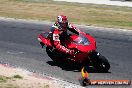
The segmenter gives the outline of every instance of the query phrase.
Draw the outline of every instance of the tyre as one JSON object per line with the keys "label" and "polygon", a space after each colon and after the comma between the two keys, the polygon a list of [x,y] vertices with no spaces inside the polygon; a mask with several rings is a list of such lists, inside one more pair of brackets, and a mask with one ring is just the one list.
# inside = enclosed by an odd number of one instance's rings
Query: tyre
{"label": "tyre", "polygon": [[108,72],[109,68],[110,70],[110,65],[108,61],[104,56],[100,55],[98,56],[98,60],[99,64],[98,62],[96,67],[98,71],[99,70],[101,72]]}
{"label": "tyre", "polygon": [[59,63],[65,62],[65,58],[64,55],[59,52],[55,49],[52,48],[54,47],[46,47],[46,51],[48,55],[54,62]]}

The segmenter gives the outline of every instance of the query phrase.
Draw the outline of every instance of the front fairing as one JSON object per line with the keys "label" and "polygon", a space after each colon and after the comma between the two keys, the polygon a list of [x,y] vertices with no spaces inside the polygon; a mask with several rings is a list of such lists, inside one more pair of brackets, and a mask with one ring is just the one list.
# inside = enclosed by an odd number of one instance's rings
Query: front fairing
{"label": "front fairing", "polygon": [[43,32],[38,35],[38,40],[44,44],[44,45],[52,47],[52,45],[50,41],[50,37],[52,36],[50,32]]}
{"label": "front fairing", "polygon": [[96,44],[95,40],[91,35],[87,34],[83,35],[78,35],[80,36],[76,35],[72,35],[70,36],[71,40],[66,42],[69,42],[69,44],[67,44],[67,47],[72,49],[73,47],[75,49],[76,48],[80,51],[86,53],[91,51],[96,50]]}
{"label": "front fairing", "polygon": [[[67,48],[71,49],[75,49],[79,50],[79,53],[76,54],[74,58],[77,63],[81,63],[86,60],[88,56],[91,52],[96,51],[96,44],[95,40],[92,36],[88,34],[83,34],[85,35],[78,35],[80,36],[76,35],[71,35],[69,40],[66,40],[65,43],[67,46]],[[71,58],[73,58],[72,55]]]}

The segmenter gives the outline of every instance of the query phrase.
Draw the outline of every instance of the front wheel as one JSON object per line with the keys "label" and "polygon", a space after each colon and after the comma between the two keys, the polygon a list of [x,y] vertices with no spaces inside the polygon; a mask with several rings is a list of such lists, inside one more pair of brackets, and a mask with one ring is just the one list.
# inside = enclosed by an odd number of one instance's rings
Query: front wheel
{"label": "front wheel", "polygon": [[101,72],[108,72],[109,68],[110,70],[110,65],[108,61],[104,56],[100,55],[99,54],[97,62],[95,66],[95,68]]}

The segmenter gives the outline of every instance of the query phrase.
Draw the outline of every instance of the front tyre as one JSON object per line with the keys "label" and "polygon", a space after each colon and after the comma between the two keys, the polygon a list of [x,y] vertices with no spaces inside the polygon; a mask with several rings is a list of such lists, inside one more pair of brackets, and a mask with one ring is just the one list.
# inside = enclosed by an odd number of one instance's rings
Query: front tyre
{"label": "front tyre", "polygon": [[98,66],[96,66],[97,70],[99,70],[101,72],[108,72],[109,68],[110,70],[110,65],[108,61],[104,56],[100,55],[98,57],[98,61],[96,65]]}

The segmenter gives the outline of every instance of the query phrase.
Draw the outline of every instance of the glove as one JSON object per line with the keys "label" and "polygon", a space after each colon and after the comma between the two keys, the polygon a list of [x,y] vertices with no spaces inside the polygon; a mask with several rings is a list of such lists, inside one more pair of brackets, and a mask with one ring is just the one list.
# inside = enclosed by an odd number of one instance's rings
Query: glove
{"label": "glove", "polygon": [[70,55],[74,55],[75,53],[75,51],[74,50],[70,50],[69,53]]}

